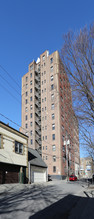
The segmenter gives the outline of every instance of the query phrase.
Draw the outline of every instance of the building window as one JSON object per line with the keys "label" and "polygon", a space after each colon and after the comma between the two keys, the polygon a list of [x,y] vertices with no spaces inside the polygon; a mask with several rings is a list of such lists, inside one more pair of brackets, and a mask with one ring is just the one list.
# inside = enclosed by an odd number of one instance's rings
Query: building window
{"label": "building window", "polygon": [[30,98],[30,101],[32,101],[32,95]]}
{"label": "building window", "polygon": [[31,146],[33,144],[33,140],[31,138]]}
{"label": "building window", "polygon": [[52,134],[52,140],[55,140],[55,134]]}
{"label": "building window", "polygon": [[46,92],[46,88],[44,88],[45,93]]}
{"label": "building window", "polygon": [[53,171],[55,174],[56,170],[56,166],[53,166]]}
{"label": "building window", "polygon": [[15,153],[23,154],[23,144],[16,141],[15,142]]}
{"label": "building window", "polygon": [[25,120],[29,119],[28,118],[27,114],[25,117]]}
{"label": "building window", "polygon": [[52,124],[52,130],[55,130],[55,124]]}
{"label": "building window", "polygon": [[51,72],[53,72],[53,66],[51,66],[50,69]]}
{"label": "building window", "polygon": [[45,96],[45,100],[46,102],[46,98]]}
{"label": "building window", "polygon": [[33,70],[33,63],[30,67],[30,70]]}
{"label": "building window", "polygon": [[27,98],[25,101],[25,104],[29,103],[28,102]]}
{"label": "building window", "polygon": [[46,83],[46,79],[45,78],[44,83]]}
{"label": "building window", "polygon": [[47,147],[46,145],[46,149],[47,151]]}
{"label": "building window", "polygon": [[55,118],[55,114],[53,112],[52,116],[52,120],[56,119]]}
{"label": "building window", "polygon": [[25,106],[25,112],[29,111],[28,110],[27,106],[26,108]]}
{"label": "building window", "polygon": [[0,150],[1,148],[1,134],[0,136]]}
{"label": "building window", "polygon": [[45,106],[45,112],[47,108]]}
{"label": "building window", "polygon": [[30,133],[32,137],[32,129],[30,132]]}
{"label": "building window", "polygon": [[43,139],[44,141],[44,137],[43,135]]}
{"label": "building window", "polygon": [[65,146],[63,144],[63,152],[65,152]]}
{"label": "building window", "polygon": [[30,73],[30,77],[32,78],[32,73]]}
{"label": "building window", "polygon": [[30,115],[30,118],[32,118],[32,112]]}
{"label": "building window", "polygon": [[51,90],[55,89],[54,88],[54,84],[51,85]]}
{"label": "building window", "polygon": [[30,109],[32,110],[32,105],[30,105]]}
{"label": "building window", "polygon": [[47,136],[45,136],[45,140],[47,140]]}
{"label": "building window", "polygon": [[53,158],[53,162],[56,162],[56,156],[54,154]]}
{"label": "building window", "polygon": [[46,71],[44,71],[44,76],[46,73]]}
{"label": "building window", "polygon": [[30,122],[30,126],[32,127],[32,122]]}
{"label": "building window", "polygon": [[25,85],[26,89],[28,88],[28,84]]}
{"label": "building window", "polygon": [[30,93],[32,93],[32,87],[30,90]]}
{"label": "building window", "polygon": [[42,111],[44,111],[44,108],[42,108]]}
{"label": "building window", "polygon": [[51,75],[51,81],[53,81],[53,75]]}
{"label": "building window", "polygon": [[42,56],[43,62],[45,59],[45,55]]}
{"label": "building window", "polygon": [[30,85],[32,85],[32,79],[30,82]]}
{"label": "building window", "polygon": [[51,106],[51,109],[54,110],[54,102]]}
{"label": "building window", "polygon": [[47,130],[47,126],[45,126],[45,130]]}
{"label": "building window", "polygon": [[53,101],[54,97],[54,94],[51,94],[51,98]]}
{"label": "building window", "polygon": [[52,150],[55,151],[56,151],[56,146],[54,145],[52,145]]}
{"label": "building window", "polygon": [[50,64],[54,63],[53,62],[53,58],[50,59]]}
{"label": "building window", "polygon": [[26,130],[28,128],[28,124],[26,122],[25,126]]}
{"label": "building window", "polygon": [[26,77],[26,83],[28,81],[28,77]]}
{"label": "building window", "polygon": [[46,63],[44,61],[44,66],[46,66]]}
{"label": "building window", "polygon": [[44,99],[42,99],[42,102],[44,102]]}
{"label": "building window", "polygon": [[43,86],[43,82],[42,80],[42,84]]}
{"label": "building window", "polygon": [[26,96],[28,96],[28,92],[26,92]]}
{"label": "building window", "polygon": [[45,116],[45,121],[47,118],[47,116]]}

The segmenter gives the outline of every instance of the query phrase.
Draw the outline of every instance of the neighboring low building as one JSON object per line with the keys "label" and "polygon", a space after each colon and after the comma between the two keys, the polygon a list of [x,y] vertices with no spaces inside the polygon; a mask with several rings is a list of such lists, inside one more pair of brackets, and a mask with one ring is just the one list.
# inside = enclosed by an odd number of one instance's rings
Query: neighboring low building
{"label": "neighboring low building", "polygon": [[46,182],[48,180],[47,171],[47,166],[43,160],[42,159],[42,158],[36,150],[32,149],[29,148],[28,151],[28,163],[29,179],[29,183],[44,182]]}
{"label": "neighboring low building", "polygon": [[5,183],[25,183],[26,181],[26,175],[28,163],[28,138],[27,136],[11,127],[0,121],[0,184]]}
{"label": "neighboring low building", "polygon": [[86,158],[80,158],[80,178],[92,178],[93,172],[93,159],[89,157],[84,157]]}

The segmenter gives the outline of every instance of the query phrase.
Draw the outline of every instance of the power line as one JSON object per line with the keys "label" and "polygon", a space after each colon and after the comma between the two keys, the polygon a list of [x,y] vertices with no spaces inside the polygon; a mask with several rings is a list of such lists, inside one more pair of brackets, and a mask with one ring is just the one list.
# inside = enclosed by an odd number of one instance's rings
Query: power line
{"label": "power line", "polygon": [[0,64],[0,68],[4,71],[5,71],[8,76],[14,81],[17,86],[21,89],[21,88],[14,78],[10,75],[8,71],[1,65]]}
{"label": "power line", "polygon": [[9,86],[13,89],[21,96],[21,94],[17,91],[19,90],[14,89],[16,88],[12,86],[8,81],[9,80],[6,80],[0,73],[0,76],[3,80],[7,82]]}

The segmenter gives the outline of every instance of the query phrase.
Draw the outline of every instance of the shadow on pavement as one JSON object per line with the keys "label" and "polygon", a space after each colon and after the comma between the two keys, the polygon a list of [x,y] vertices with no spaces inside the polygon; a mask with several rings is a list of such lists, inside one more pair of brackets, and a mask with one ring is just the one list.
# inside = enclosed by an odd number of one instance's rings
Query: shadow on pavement
{"label": "shadow on pavement", "polygon": [[64,198],[53,204],[30,217],[28,218],[31,219],[85,219],[94,219],[94,212],[93,208],[94,204],[94,199],[92,198],[82,197],[71,195],[69,195]]}

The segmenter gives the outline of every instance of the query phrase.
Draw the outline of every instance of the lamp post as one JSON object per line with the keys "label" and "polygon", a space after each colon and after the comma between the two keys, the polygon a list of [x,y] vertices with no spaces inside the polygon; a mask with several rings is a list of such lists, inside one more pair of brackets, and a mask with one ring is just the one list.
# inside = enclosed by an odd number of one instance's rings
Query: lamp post
{"label": "lamp post", "polygon": [[69,178],[69,150],[70,140],[65,140],[64,143],[65,146],[66,144],[66,160],[67,174],[67,182]]}

